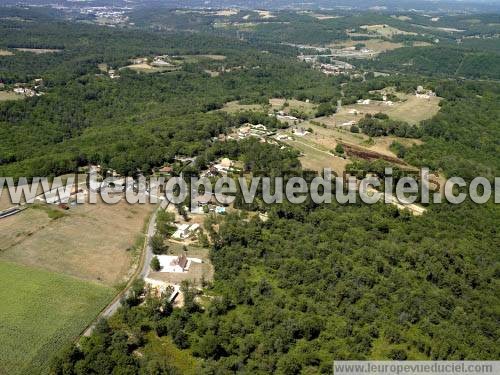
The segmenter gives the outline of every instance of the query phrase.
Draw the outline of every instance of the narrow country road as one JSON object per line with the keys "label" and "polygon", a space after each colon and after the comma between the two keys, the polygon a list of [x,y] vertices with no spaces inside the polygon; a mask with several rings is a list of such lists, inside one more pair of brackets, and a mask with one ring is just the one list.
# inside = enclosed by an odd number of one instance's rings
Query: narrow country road
{"label": "narrow country road", "polygon": [[138,279],[147,277],[150,270],[150,264],[153,257],[152,249],[150,243],[151,237],[153,237],[156,231],[156,221],[157,215],[160,210],[165,209],[169,204],[165,201],[161,201],[161,202],[152,214],[148,224],[147,232],[145,242],[145,249],[143,249],[141,260],[138,266],[138,271],[129,281],[126,288],[114,298],[112,302],[99,314],[91,325],[87,328],[83,334],[83,336],[90,336],[97,322],[102,318],[108,318],[114,314],[118,310],[121,305],[121,301],[124,296],[126,296],[133,282]]}
{"label": "narrow country road", "polygon": [[[151,244],[151,238],[156,234],[156,223],[158,212],[161,210],[165,210],[170,205],[170,201],[166,200],[161,200],[158,206],[151,216],[149,221],[143,250],[141,256],[141,261],[139,262],[138,269],[128,282],[126,287],[104,308],[94,320],[77,339],[77,342],[81,336],[90,336],[97,322],[102,318],[108,318],[114,314],[120,307],[122,298],[127,295],[134,281],[140,278],[146,278],[150,271],[150,265],[153,255]],[[187,166],[191,165],[193,161],[189,161],[181,170],[180,175],[182,179],[182,172]]]}

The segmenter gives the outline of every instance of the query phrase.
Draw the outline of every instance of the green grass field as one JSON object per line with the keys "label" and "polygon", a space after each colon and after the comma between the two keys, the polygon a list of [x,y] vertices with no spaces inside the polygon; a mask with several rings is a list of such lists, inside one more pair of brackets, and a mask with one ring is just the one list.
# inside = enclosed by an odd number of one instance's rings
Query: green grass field
{"label": "green grass field", "polygon": [[0,374],[34,374],[45,373],[51,358],[62,347],[76,337],[97,314],[113,296],[113,289],[82,281],[67,276],[6,262],[0,261]]}

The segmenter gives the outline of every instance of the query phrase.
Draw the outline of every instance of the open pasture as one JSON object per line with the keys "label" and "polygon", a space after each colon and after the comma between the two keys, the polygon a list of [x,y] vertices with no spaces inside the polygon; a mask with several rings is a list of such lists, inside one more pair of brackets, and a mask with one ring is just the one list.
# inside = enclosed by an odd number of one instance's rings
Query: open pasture
{"label": "open pasture", "polygon": [[67,211],[63,211],[54,206],[40,205],[26,209],[20,213],[0,220],[0,260],[6,260],[62,273],[83,279],[97,282],[110,286],[115,285],[127,279],[134,256],[132,249],[139,241],[146,221],[153,209],[153,205],[130,205],[125,202],[110,206],[100,201],[98,204],[85,204],[76,206]]}
{"label": "open pasture", "polygon": [[441,98],[437,97],[430,97],[429,99],[419,98],[414,95],[404,94],[398,93],[397,95],[401,101],[395,102],[391,105],[380,101],[371,101],[370,104],[356,104],[343,106],[340,111],[331,118],[331,124],[338,126],[350,121],[358,121],[366,114],[371,114],[382,113],[386,114],[393,119],[407,122],[410,124],[417,124],[422,121],[429,119],[436,115],[439,111],[440,107],[439,105]]}
{"label": "open pasture", "polygon": [[272,110],[278,111],[281,110],[288,114],[293,111],[297,111],[305,113],[309,116],[313,116],[315,114],[317,106],[316,104],[304,101],[300,101],[295,99],[273,98],[269,99],[269,104]]}
{"label": "open pasture", "polygon": [[400,42],[392,42],[380,39],[368,39],[364,40],[355,40],[339,41],[333,44],[329,45],[330,47],[334,48],[347,47],[351,47],[355,46],[360,43],[365,45],[369,49],[378,53],[389,51],[404,47],[404,44]]}

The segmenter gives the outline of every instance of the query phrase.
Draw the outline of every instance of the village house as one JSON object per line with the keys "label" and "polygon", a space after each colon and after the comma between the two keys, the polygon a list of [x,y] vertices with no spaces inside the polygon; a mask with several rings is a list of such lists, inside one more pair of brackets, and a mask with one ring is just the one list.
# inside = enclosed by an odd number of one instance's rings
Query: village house
{"label": "village house", "polygon": [[419,85],[416,90],[415,95],[417,98],[428,99],[432,98],[430,97],[434,97],[437,95],[431,90],[425,90],[423,86]]}
{"label": "village house", "polygon": [[296,128],[292,130],[293,134],[300,137],[304,136],[310,133],[309,132],[309,131],[301,127],[302,128]]}
{"label": "village house", "polygon": [[276,117],[278,120],[285,121],[296,121],[299,119],[295,117],[290,115],[285,114],[285,112],[283,111],[278,111],[276,115]]}
{"label": "village house", "polygon": [[153,61],[151,64],[152,66],[161,67],[171,66],[173,65],[169,62],[165,60],[169,58],[168,54],[163,56],[158,56],[154,57]]}
{"label": "village house", "polygon": [[371,102],[371,100],[369,99],[361,99],[357,101],[358,104],[365,105],[369,105]]}
{"label": "village house", "polygon": [[188,271],[191,264],[191,261],[187,258],[186,253],[178,256],[164,255],[158,255],[157,257],[160,263],[160,272],[175,273],[183,273]]}
{"label": "village house", "polygon": [[173,169],[170,165],[166,165],[162,167],[157,171],[162,175],[171,175],[173,171]]}
{"label": "village house", "polygon": [[25,95],[27,97],[32,97],[36,95],[36,93],[34,90],[27,88],[21,87],[17,87],[13,89],[14,93],[21,95]]}
{"label": "village house", "polygon": [[120,77],[114,69],[109,69],[108,74],[111,79],[115,79],[120,78]]}

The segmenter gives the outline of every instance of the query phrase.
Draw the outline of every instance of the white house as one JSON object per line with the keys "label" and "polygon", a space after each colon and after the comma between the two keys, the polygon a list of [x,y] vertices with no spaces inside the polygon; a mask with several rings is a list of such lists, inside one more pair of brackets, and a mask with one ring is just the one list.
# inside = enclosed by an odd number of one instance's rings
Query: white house
{"label": "white house", "polygon": [[177,273],[183,273],[188,271],[191,264],[191,259],[187,258],[185,254],[179,256],[163,255],[158,255],[157,257],[160,263],[160,268],[161,266],[160,272]]}

